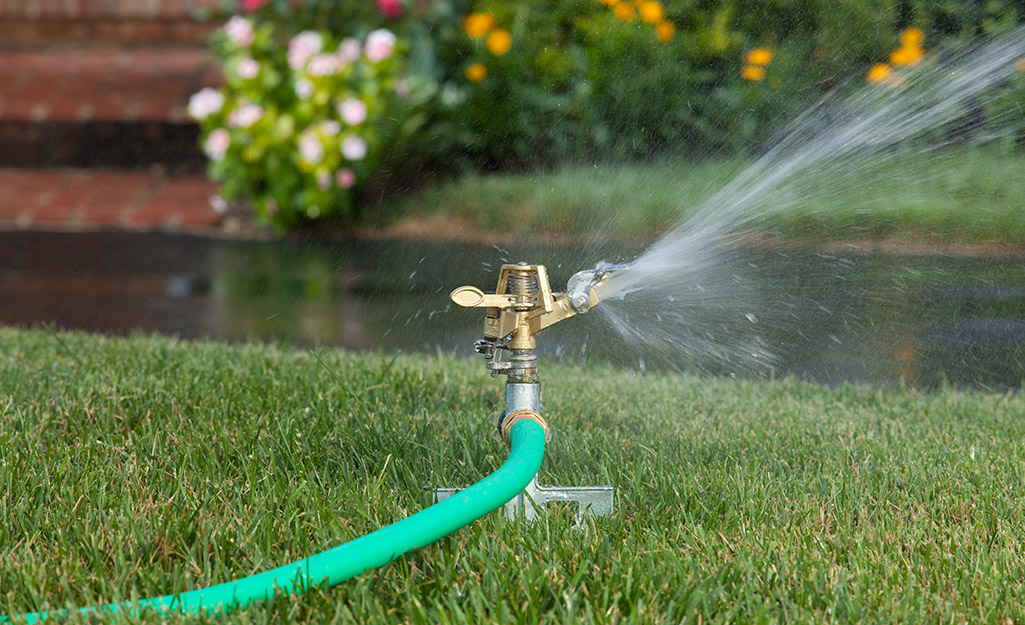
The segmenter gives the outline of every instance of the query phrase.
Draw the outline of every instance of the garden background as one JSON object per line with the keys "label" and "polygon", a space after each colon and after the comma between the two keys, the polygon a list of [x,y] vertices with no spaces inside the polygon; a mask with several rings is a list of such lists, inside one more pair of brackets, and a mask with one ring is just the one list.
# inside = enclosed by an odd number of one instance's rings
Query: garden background
{"label": "garden background", "polygon": [[[1021,7],[1011,2],[940,3],[849,0],[838,2],[665,2],[642,0],[481,2],[381,0],[373,3],[249,1],[212,40],[225,72],[225,86],[194,95],[189,112],[202,123],[211,176],[222,181],[225,197],[252,199],[259,219],[287,227],[329,219],[342,226],[382,222],[437,202],[437,186],[411,201],[387,202],[435,183],[481,173],[532,174],[597,163],[619,169],[668,160],[709,163],[718,172],[759,151],[782,127],[828,91],[874,84],[879,89],[901,89],[904,72],[914,71],[927,56],[948,56],[974,40],[1012,30],[1022,19]],[[511,220],[493,216],[523,213],[495,193],[470,208],[460,205],[449,186],[445,209],[476,225],[509,231]],[[964,123],[955,126],[959,141],[969,142],[995,112],[966,102]],[[653,225],[680,216],[679,173],[666,173],[662,185],[678,196],[648,211],[667,215],[642,221]],[[544,231],[544,216],[535,216],[531,228]],[[1010,91],[1020,103],[1023,80]],[[1020,131],[1008,139],[1011,148],[1021,141]],[[585,185],[569,176],[575,190]],[[636,214],[628,200],[622,209]]]}

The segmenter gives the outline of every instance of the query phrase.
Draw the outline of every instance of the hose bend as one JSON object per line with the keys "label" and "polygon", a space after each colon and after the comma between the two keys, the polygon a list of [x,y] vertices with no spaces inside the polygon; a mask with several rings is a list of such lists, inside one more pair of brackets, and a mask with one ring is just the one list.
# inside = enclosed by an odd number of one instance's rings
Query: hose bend
{"label": "hose bend", "polygon": [[[539,470],[543,458],[546,432],[540,424],[532,420],[523,420],[513,426],[510,433],[510,455],[500,468],[475,484],[413,515],[368,534],[310,557],[241,579],[190,591],[141,600],[79,609],[82,614],[139,613],[150,608],[161,614],[216,614],[243,608],[252,602],[268,599],[277,594],[299,594],[322,584],[334,586],[373,568],[383,566],[412,550],[429,544],[469,524],[502,506],[523,490]],[[25,614],[15,618],[32,623],[67,612],[67,610]],[[0,616],[0,624],[10,623],[12,618]]]}

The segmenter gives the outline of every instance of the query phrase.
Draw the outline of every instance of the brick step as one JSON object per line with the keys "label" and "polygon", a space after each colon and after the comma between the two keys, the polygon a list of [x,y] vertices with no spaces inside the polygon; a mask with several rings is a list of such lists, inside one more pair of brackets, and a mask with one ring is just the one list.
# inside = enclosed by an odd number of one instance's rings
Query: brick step
{"label": "brick step", "polygon": [[198,129],[184,112],[190,95],[205,86],[218,84],[221,72],[206,48],[167,46],[144,48],[72,48],[0,51],[0,166],[144,167],[160,163],[179,171],[199,171],[204,161],[197,146]]}
{"label": "brick step", "polygon": [[188,19],[131,17],[102,17],[87,19],[68,18],[64,16],[49,17],[43,16],[33,19],[17,16],[0,19],[0,44],[6,49],[26,49],[64,45],[94,46],[99,45],[141,45],[145,46],[164,45],[182,45],[203,46],[219,24],[215,22]]}
{"label": "brick step", "polygon": [[211,201],[217,190],[216,185],[201,176],[170,176],[157,173],[96,170],[40,169],[0,169],[0,229],[52,229],[65,230],[122,228],[149,230],[158,229],[211,231],[222,226],[222,214],[214,210]]}

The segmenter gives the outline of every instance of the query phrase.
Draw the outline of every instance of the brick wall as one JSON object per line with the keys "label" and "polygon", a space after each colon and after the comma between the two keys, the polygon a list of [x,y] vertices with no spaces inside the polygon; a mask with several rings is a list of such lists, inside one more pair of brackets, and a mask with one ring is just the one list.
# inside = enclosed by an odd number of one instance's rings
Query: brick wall
{"label": "brick wall", "polygon": [[224,0],[0,0],[0,19],[151,19],[174,20],[190,18],[198,11],[218,9],[225,4]]}
{"label": "brick wall", "polygon": [[19,48],[71,44],[162,45],[203,45],[216,25],[202,18],[202,13],[224,8],[227,3],[223,0],[0,0],[0,48]]}

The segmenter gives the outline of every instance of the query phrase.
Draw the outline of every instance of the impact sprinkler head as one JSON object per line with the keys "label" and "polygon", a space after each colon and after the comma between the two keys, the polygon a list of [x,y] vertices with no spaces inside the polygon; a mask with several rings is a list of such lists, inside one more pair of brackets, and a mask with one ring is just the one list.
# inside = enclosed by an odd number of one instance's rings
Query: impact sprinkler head
{"label": "impact sprinkler head", "polygon": [[[486,294],[476,287],[465,286],[455,289],[450,296],[453,302],[464,307],[485,309],[484,338],[476,342],[476,351],[484,355],[493,377],[503,373],[510,376],[510,381],[524,382],[537,380],[536,357],[533,352],[536,346],[535,336],[552,325],[588,310],[599,302],[595,289],[608,276],[608,270],[599,265],[596,269],[578,272],[569,281],[566,293],[552,292],[544,265],[531,265],[520,263],[502,265],[495,294]],[[507,350],[512,353],[508,361],[495,360],[499,350]]]}

